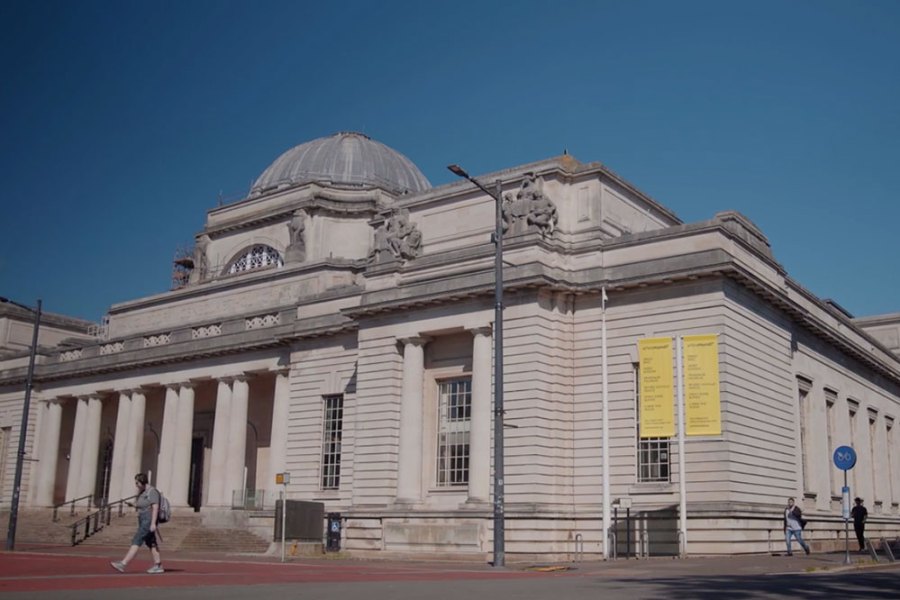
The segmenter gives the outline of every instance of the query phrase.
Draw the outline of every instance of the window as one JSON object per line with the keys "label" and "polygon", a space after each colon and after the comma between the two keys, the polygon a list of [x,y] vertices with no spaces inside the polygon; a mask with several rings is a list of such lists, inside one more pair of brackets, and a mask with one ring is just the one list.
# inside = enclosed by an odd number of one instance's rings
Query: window
{"label": "window", "polygon": [[807,447],[809,440],[808,396],[811,388],[812,382],[804,378],[797,377],[798,389],[798,399],[799,429],[800,433],[799,440],[799,447],[801,455],[801,480],[804,492],[810,490],[810,453]]}
{"label": "window", "polygon": [[343,394],[323,396],[324,405],[321,488],[325,490],[338,490],[340,483],[340,471],[343,418]]}
{"label": "window", "polygon": [[278,251],[266,245],[255,245],[234,259],[227,272],[229,274],[233,274],[270,266],[283,267],[283,260]]}
{"label": "window", "polygon": [[895,503],[897,499],[894,493],[894,483],[895,475],[894,471],[895,461],[893,457],[894,450],[893,427],[894,422],[891,417],[885,416],[885,431],[887,451],[887,467],[886,498],[891,504]]}
{"label": "window", "polygon": [[882,484],[880,480],[876,461],[877,451],[876,447],[877,443],[877,421],[878,413],[870,408],[868,411],[869,437],[869,461],[873,485],[873,492],[874,496],[873,500],[877,501],[882,499]]}
{"label": "window", "polygon": [[[856,418],[859,407],[859,402],[849,398],[847,399],[848,407],[850,438],[850,446],[855,449],[856,447],[856,439],[857,435],[856,431],[857,425]],[[851,485],[853,489],[857,489],[857,475],[859,468],[850,469]]]}
{"label": "window", "polygon": [[469,460],[469,437],[471,413],[471,378],[461,378],[438,382],[438,415],[436,481],[437,487],[463,486],[468,484]]}
{"label": "window", "polygon": [[641,439],[640,434],[640,386],[639,367],[635,364],[634,371],[634,382],[636,411],[637,459],[637,482],[670,482],[670,438],[659,437]]}
{"label": "window", "polygon": [[8,452],[11,439],[11,427],[0,428],[0,481],[3,481],[6,477],[7,473],[6,473],[8,458]]}
{"label": "window", "polygon": [[[826,428],[828,455],[829,463],[835,448],[834,442],[835,428],[834,410],[837,399],[837,392],[825,388],[826,406]],[[833,496],[839,494],[839,490],[835,476],[837,469],[828,467],[829,479],[829,493]]]}

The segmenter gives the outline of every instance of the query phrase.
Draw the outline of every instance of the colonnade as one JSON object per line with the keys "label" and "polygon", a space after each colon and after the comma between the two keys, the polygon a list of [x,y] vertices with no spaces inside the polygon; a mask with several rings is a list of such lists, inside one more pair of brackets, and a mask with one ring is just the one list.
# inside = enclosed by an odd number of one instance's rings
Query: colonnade
{"label": "colonnade", "polygon": [[[142,463],[149,386],[119,391],[115,400],[99,393],[73,398],[60,397],[38,403],[39,447],[35,449],[39,458],[32,475],[33,501],[36,506],[51,506],[55,503],[56,478],[59,462],[64,403],[76,402],[64,497],[67,501],[93,494],[96,488],[99,466],[103,401],[116,401],[117,407],[107,498],[114,501],[135,494],[133,475],[148,470],[148,465]],[[246,488],[244,478],[249,398],[249,381],[246,373],[217,378],[217,386],[209,478],[209,490],[203,502],[205,506],[231,506],[233,491]],[[165,391],[161,432],[154,484],[165,493],[174,507],[189,506],[191,471],[191,455],[194,431],[196,381],[163,384]],[[275,473],[284,471],[289,396],[289,374],[287,368],[274,372],[275,379],[270,450],[266,476],[267,486],[274,489]]]}

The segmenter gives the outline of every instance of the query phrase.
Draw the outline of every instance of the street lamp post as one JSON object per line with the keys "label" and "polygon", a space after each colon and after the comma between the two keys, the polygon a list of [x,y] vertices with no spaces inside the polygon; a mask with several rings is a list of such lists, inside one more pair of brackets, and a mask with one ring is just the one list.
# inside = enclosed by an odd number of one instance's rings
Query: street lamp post
{"label": "street lamp post", "polygon": [[503,387],[503,253],[502,237],[503,233],[502,224],[502,183],[499,179],[495,181],[494,191],[489,190],[458,165],[454,164],[447,167],[452,173],[471,182],[495,201],[495,230],[493,236],[495,247],[495,263],[494,267],[495,281],[494,352],[494,434],[493,457],[494,462],[493,481],[494,496],[493,511],[494,542],[493,547],[493,567],[501,567],[505,566],[504,474],[504,410]]}
{"label": "street lamp post", "polygon": [[6,551],[13,551],[15,547],[15,538],[16,534],[22,475],[25,456],[25,446],[30,407],[30,401],[33,384],[33,380],[38,337],[42,311],[42,299],[37,300],[36,309],[10,300],[4,297],[0,297],[0,303],[7,303],[17,306],[34,314],[34,322],[28,369],[26,380],[18,447],[16,458],[13,493],[11,503],[7,537],[6,542]]}

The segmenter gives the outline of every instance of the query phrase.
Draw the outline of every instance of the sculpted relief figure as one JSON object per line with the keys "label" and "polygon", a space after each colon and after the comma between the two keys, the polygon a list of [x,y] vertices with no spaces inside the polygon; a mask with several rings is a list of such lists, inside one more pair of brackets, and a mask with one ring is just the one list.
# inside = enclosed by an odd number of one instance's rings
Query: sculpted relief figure
{"label": "sculpted relief figure", "polygon": [[301,262],[306,259],[305,252],[305,234],[307,215],[306,210],[295,210],[289,223],[290,242],[286,252],[286,260],[290,262]]}
{"label": "sculpted relief figure", "polygon": [[376,229],[373,249],[369,256],[369,262],[378,262],[392,258],[402,260],[408,260],[417,257],[421,251],[422,237],[421,233],[414,224],[409,221],[409,211],[405,209],[395,209],[385,221]]}
{"label": "sculpted relief figure", "polygon": [[541,182],[534,173],[528,172],[525,176],[520,188],[515,194],[509,193],[505,195],[502,210],[503,225],[504,233],[513,228],[517,233],[521,232],[523,220],[525,226],[536,226],[542,235],[552,235],[558,221],[558,213],[555,205],[543,192]]}
{"label": "sculpted relief figure", "polygon": [[194,248],[193,257],[194,266],[190,276],[190,282],[195,283],[201,281],[206,278],[209,268],[207,251],[210,241],[209,235],[203,234],[197,238]]}

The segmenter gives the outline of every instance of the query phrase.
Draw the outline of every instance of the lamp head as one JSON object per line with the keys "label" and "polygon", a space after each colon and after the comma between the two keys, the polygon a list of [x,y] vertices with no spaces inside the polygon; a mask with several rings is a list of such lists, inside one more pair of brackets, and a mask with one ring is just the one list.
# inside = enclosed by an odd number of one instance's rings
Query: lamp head
{"label": "lamp head", "polygon": [[469,174],[457,164],[452,164],[447,167],[452,173],[458,176],[466,179],[470,178]]}

